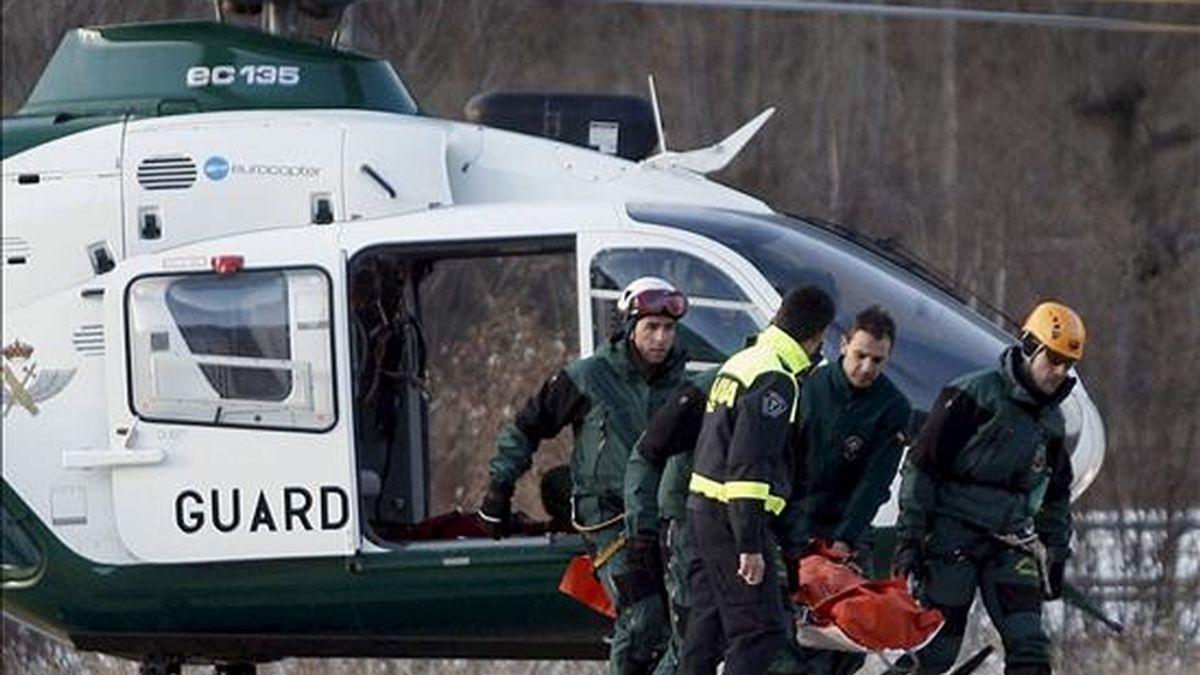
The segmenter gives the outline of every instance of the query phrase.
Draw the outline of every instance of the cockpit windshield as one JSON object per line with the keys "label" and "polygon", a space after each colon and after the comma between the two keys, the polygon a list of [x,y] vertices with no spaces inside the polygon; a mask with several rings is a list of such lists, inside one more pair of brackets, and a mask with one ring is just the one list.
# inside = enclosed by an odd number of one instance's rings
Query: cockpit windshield
{"label": "cockpit windshield", "polygon": [[688,230],[720,242],[752,262],[781,295],[791,288],[803,284],[816,284],[831,293],[839,309],[824,352],[830,358],[836,358],[839,334],[849,328],[856,313],[874,303],[882,305],[895,318],[899,332],[887,373],[917,407],[927,409],[939,391],[933,383],[944,383],[964,373],[992,366],[1009,337],[944,291],[873,252],[801,220],[782,216],[768,216],[681,206],[636,204],[628,206],[629,215],[640,222],[666,225]]}

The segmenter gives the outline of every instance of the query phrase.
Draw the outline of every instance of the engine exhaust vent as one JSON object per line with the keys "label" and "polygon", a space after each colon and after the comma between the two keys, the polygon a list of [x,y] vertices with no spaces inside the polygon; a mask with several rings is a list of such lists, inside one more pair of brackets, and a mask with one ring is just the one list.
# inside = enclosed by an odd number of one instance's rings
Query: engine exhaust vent
{"label": "engine exhaust vent", "polygon": [[148,190],[188,189],[195,183],[197,176],[197,170],[195,162],[190,157],[183,155],[169,155],[152,157],[145,159],[138,165],[137,174],[139,185]]}

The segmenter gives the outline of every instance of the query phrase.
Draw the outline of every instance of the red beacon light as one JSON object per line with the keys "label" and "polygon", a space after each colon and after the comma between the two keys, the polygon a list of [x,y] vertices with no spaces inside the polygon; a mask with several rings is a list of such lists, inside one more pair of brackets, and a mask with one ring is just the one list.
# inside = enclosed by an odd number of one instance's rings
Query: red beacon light
{"label": "red beacon light", "polygon": [[244,265],[244,257],[240,255],[220,255],[211,257],[211,268],[216,275],[227,276],[234,275],[241,271]]}

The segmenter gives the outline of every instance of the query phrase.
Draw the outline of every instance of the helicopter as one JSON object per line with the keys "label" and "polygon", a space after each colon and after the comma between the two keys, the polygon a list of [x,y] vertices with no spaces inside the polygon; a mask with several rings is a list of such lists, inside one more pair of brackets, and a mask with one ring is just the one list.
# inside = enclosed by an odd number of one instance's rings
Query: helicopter
{"label": "helicopter", "polygon": [[[1013,336],[909,257],[829,223],[777,213],[760,200],[706,178],[730,163],[769,119],[770,108],[717,144],[693,151],[666,151],[656,98],[526,93],[484,95],[470,102],[467,122],[425,116],[388,62],[286,34],[303,12],[335,20],[353,0],[217,3],[217,21],[85,27],[67,33],[23,108],[3,122],[3,587],[4,611],[76,646],[140,661],[144,674],[177,673],[183,663],[213,664],[222,673],[253,673],[256,664],[291,656],[371,656],[602,659],[607,620],[557,591],[563,569],[584,547],[571,528],[532,522],[521,534],[498,542],[469,529],[469,515],[447,510],[435,474],[462,451],[464,426],[494,403],[489,386],[547,373],[546,355],[590,354],[605,339],[621,288],[640,275],[664,276],[688,293],[691,307],[678,332],[695,370],[720,363],[766,324],[789,287],[818,283],[838,301],[835,328],[846,329],[855,311],[875,302],[888,308],[902,331],[888,373],[917,409],[927,409],[946,380],[989,364]],[[1106,448],[1102,418],[1082,385],[1064,402],[1078,497],[1096,477]],[[894,498],[875,519],[885,529],[896,521]],[[229,21],[238,12],[262,17],[258,28]],[[512,278],[538,280],[533,295]]]}

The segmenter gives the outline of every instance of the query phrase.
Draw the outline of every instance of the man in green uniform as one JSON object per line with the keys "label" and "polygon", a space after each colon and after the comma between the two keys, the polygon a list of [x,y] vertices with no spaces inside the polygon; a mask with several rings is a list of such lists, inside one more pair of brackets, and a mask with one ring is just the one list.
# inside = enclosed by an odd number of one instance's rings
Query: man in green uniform
{"label": "man in green uniform", "polygon": [[541,440],[556,436],[564,427],[571,425],[575,439],[570,461],[575,528],[582,532],[598,575],[617,612],[610,652],[610,672],[616,675],[650,673],[664,648],[666,619],[659,576],[640,573],[641,567],[630,568],[628,558],[648,555],[637,539],[628,543],[623,534],[623,482],[631,449],[649,419],[682,380],[685,357],[675,346],[675,325],[687,311],[687,298],[666,280],[644,276],[628,284],[617,305],[625,318],[624,328],[592,356],[572,362],[547,381],[500,434],[497,455],[489,462],[490,484],[479,512],[481,524],[496,537],[506,535],[511,516],[511,498],[516,480],[531,467],[532,456]]}
{"label": "man in green uniform", "polygon": [[654,675],[674,675],[678,666],[688,612],[687,569],[690,547],[685,505],[692,468],[692,455],[702,424],[707,395],[720,369],[712,368],[691,376],[681,384],[650,420],[645,432],[635,447],[627,469],[625,489],[627,537],[645,542],[659,541],[661,554],[658,560],[648,557],[631,559],[631,565],[642,565],[651,575],[665,565],[662,575],[670,621],[670,635],[665,652],[654,671]]}
{"label": "man in green uniform", "polygon": [[918,653],[920,674],[946,672],[957,658],[971,605],[977,590],[1004,643],[1006,675],[1050,675],[1049,640],[1040,620],[1043,600],[1060,598],[1071,529],[1069,506],[1072,470],[1065,442],[1064,421],[1059,405],[1076,382],[1068,373],[1083,353],[1086,332],[1078,314],[1062,304],[1048,301],[1037,306],[1026,320],[1019,344],[1002,353],[999,368],[953,380],[938,397],[904,467],[894,568],[909,578],[922,602],[942,611],[947,623],[931,643]]}
{"label": "man in green uniform", "polygon": [[[793,540],[810,543],[810,552],[824,551],[831,559],[858,564],[866,576],[871,576],[872,534],[870,524],[880,506],[886,501],[906,442],[905,434],[911,410],[908,400],[883,373],[895,342],[895,321],[876,304],[858,313],[849,332],[841,337],[839,360],[814,369],[805,381],[801,399],[801,432],[799,498],[786,512]],[[858,671],[866,656],[847,652],[803,649],[801,659],[805,672],[844,675]],[[795,567],[796,560],[784,560],[789,567]]]}
{"label": "man in green uniform", "polygon": [[712,675],[723,659],[727,675],[758,675],[764,673],[785,639],[784,611],[768,527],[773,527],[791,494],[795,467],[793,447],[801,380],[819,350],[834,312],[833,300],[817,286],[806,286],[787,293],[775,317],[754,343],[728,360],[721,368],[707,398],[704,420],[696,447],[687,505],[692,544],[688,583],[691,604],[679,670],[685,675]]}

